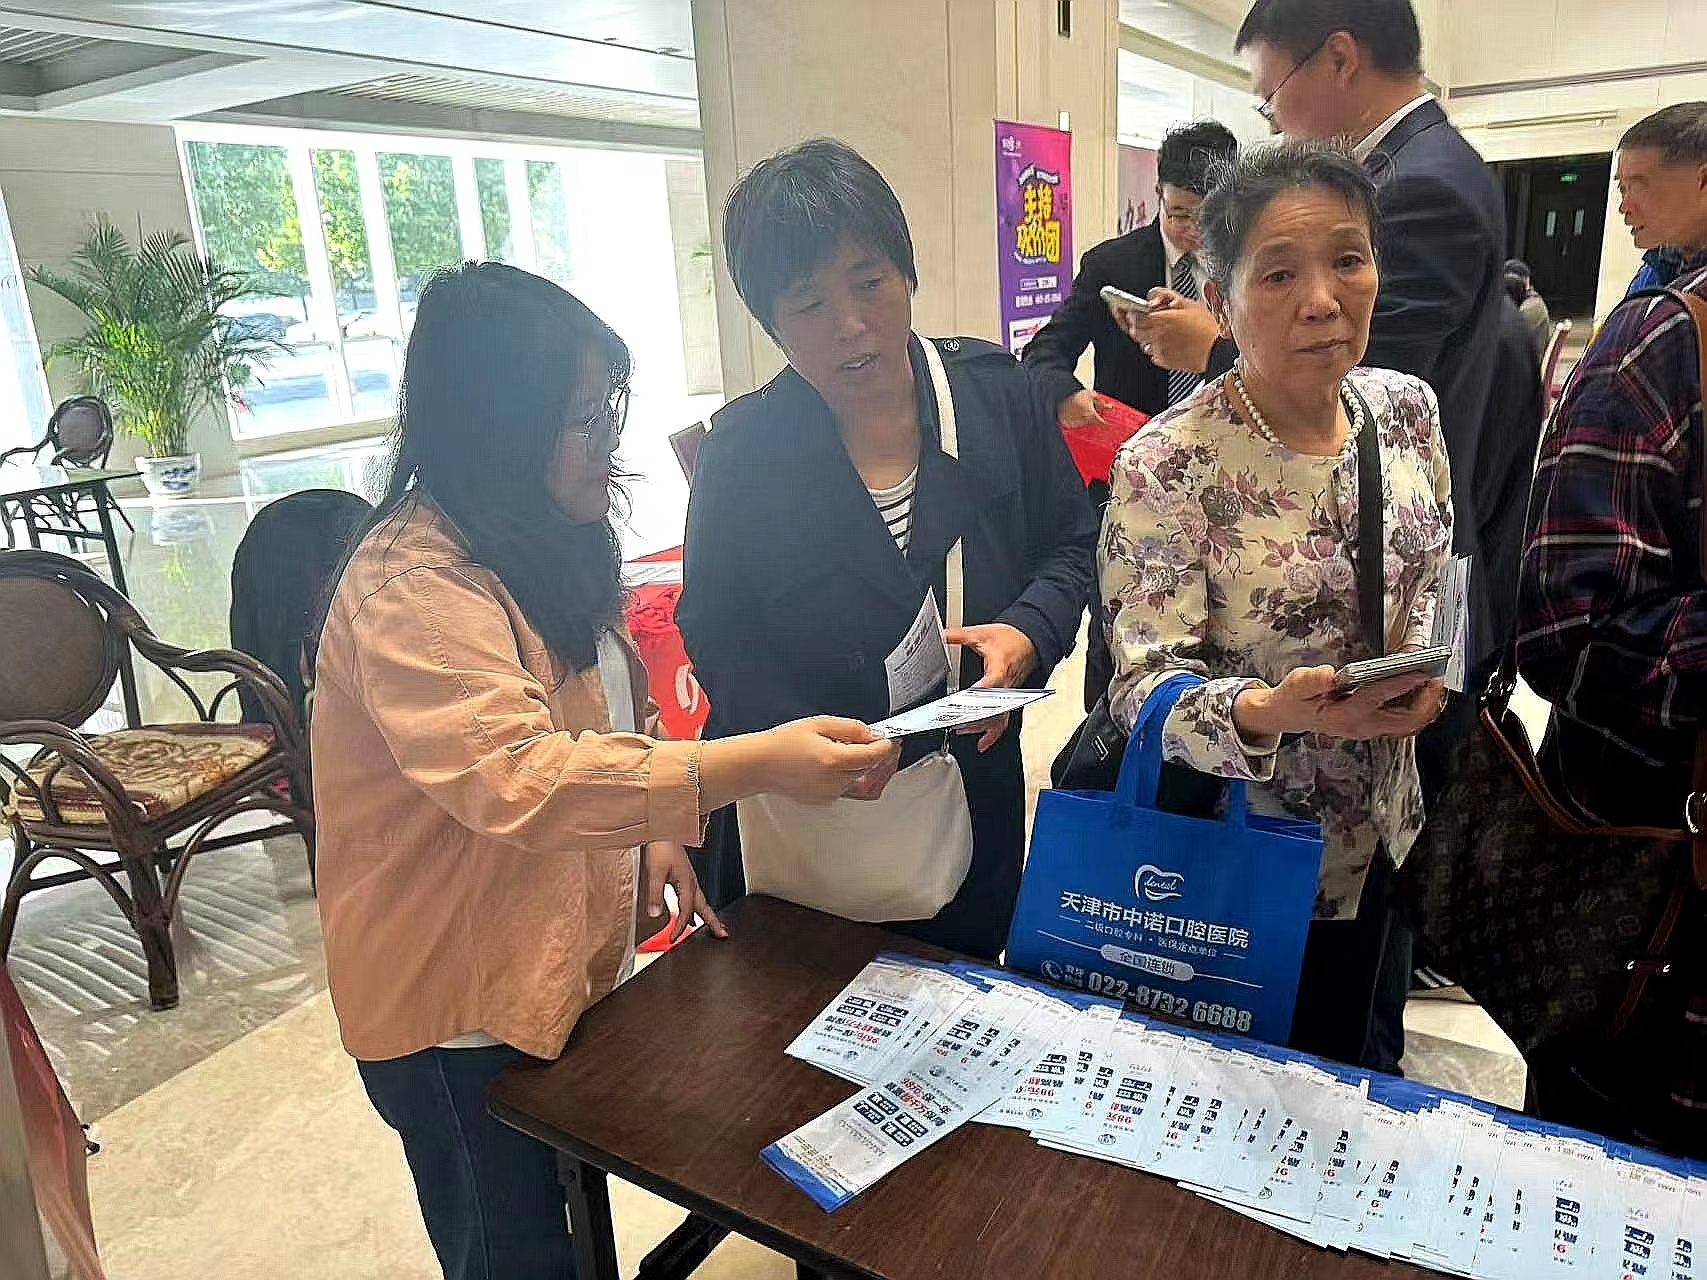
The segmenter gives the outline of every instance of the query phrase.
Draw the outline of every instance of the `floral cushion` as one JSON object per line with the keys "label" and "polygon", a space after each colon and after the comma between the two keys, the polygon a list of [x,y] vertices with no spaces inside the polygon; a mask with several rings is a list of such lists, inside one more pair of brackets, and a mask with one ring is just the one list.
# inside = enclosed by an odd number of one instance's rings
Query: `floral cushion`
{"label": "floral cushion", "polygon": [[[176,811],[262,760],[273,749],[274,737],[271,727],[248,724],[209,724],[197,723],[126,729],[89,738],[90,745],[119,782],[141,818],[149,822]],[[52,776],[51,791],[63,822],[74,825],[105,825],[107,818],[101,804],[82,775],[68,764]],[[24,823],[45,820],[39,802],[15,785],[11,808]],[[56,754],[49,754],[30,768],[30,775],[40,783],[60,761]]]}

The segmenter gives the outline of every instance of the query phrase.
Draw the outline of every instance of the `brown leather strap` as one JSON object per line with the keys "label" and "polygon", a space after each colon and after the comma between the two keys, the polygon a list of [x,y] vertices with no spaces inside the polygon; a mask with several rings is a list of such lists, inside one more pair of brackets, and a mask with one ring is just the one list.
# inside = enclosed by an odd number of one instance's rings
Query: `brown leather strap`
{"label": "brown leather strap", "polygon": [[1671,973],[1672,962],[1668,955],[1671,944],[1693,893],[1690,874],[1684,869],[1677,877],[1666,907],[1642,957],[1629,962],[1626,967],[1631,976],[1622,1000],[1608,1027],[1608,1036],[1615,1039],[1625,1030],[1637,1011],[1651,979]]}

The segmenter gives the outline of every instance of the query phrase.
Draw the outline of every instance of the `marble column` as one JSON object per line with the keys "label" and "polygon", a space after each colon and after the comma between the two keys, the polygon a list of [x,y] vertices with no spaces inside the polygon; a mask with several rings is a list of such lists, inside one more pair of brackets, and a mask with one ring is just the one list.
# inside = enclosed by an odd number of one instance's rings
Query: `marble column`
{"label": "marble column", "polygon": [[994,189],[994,122],[996,118],[1059,127],[1064,116],[1072,133],[1076,255],[1114,233],[1117,184],[1117,94],[1118,0],[1067,0],[1071,34],[1060,34],[1058,0],[694,0],[693,17],[708,191],[717,257],[716,293],[725,394],[732,398],[765,382],[782,364],[781,356],[760,329],[749,321],[729,281],[721,255],[721,206],[737,177],[769,154],[814,136],[840,137],[866,155],[896,188],[908,216],[921,275],[914,318],[920,333],[999,338]]}

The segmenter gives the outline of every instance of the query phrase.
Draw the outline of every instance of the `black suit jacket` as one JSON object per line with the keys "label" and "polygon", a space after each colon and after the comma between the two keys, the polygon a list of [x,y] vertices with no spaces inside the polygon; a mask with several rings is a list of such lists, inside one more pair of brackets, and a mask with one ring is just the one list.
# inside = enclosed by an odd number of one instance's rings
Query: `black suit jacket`
{"label": "black suit jacket", "polygon": [[[1099,293],[1108,284],[1144,298],[1152,288],[1169,286],[1165,249],[1158,220],[1086,251],[1069,297],[1044,328],[1035,335],[1024,351],[1023,360],[1048,390],[1056,405],[1083,389],[1074,371],[1087,345],[1095,346],[1095,390],[1150,415],[1168,407],[1168,371],[1157,367],[1116,324]],[[1207,377],[1214,378],[1230,368],[1237,353],[1230,340],[1216,343]]]}
{"label": "black suit jacket", "polygon": [[1539,362],[1534,356],[1534,330],[1508,298],[1501,309],[1498,366],[1488,403],[1488,419],[1479,443],[1479,459],[1471,498],[1479,515],[1478,540],[1486,567],[1489,609],[1502,641],[1516,624],[1516,604],[1531,479],[1543,424],[1544,398]]}
{"label": "black suit jacket", "polygon": [[[1494,598],[1516,575],[1510,546],[1482,546],[1483,531],[1506,513],[1478,510],[1478,497],[1519,491],[1527,481],[1513,485],[1511,469],[1530,461],[1493,443],[1503,430],[1492,393],[1497,378],[1520,377],[1518,369],[1502,364],[1501,315],[1507,303],[1502,277],[1505,243],[1504,200],[1490,169],[1433,101],[1408,114],[1370,155],[1365,165],[1376,186],[1380,216],[1378,254],[1381,283],[1365,364],[1396,369],[1426,379],[1438,395],[1453,484],[1456,551],[1477,557],[1471,588],[1473,666],[1500,649],[1513,623],[1512,601]],[[1484,465],[1500,472],[1483,476]]]}

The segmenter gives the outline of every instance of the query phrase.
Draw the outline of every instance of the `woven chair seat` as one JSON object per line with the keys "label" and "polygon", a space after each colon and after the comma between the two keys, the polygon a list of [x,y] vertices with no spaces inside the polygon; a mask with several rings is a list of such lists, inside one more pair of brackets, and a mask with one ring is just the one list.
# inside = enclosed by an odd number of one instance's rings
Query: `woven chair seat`
{"label": "woven chair seat", "polygon": [[[88,738],[91,747],[119,782],[143,821],[155,821],[177,811],[261,761],[274,747],[273,729],[263,725],[190,723],[121,730]],[[63,764],[54,775],[49,789],[63,822],[69,825],[106,826],[106,813],[84,777],[75,768]],[[27,823],[46,821],[38,800],[15,787],[10,805],[18,818]],[[50,753],[30,768],[30,775],[39,785],[62,761]]]}

